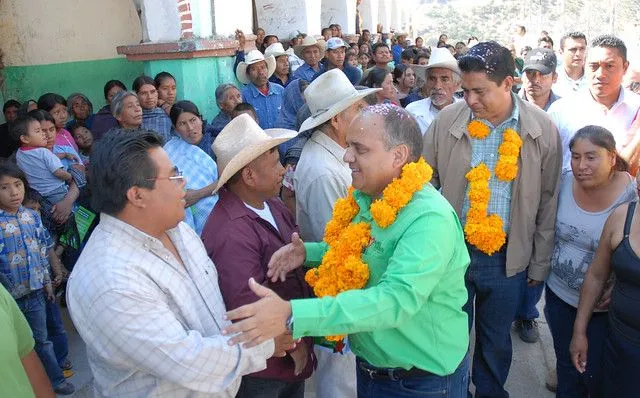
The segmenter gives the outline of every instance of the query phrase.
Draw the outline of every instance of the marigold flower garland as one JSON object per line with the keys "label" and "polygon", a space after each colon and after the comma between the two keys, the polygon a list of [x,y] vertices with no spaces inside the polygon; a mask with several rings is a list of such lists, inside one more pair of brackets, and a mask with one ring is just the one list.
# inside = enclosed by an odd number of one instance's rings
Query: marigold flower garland
{"label": "marigold flower garland", "polygon": [[[488,214],[488,208],[491,192],[489,186],[489,181],[491,177],[491,172],[485,163],[481,163],[469,171],[465,176],[469,183],[469,189],[468,196],[470,204],[464,229],[466,240],[481,251],[489,255],[499,250],[506,243],[506,234],[503,229],[503,220],[496,214]],[[519,135],[515,130],[508,128],[503,132],[503,139],[498,149],[499,157],[494,171],[495,177],[502,181],[509,182],[515,179],[518,173],[518,157],[523,143]],[[472,120],[467,127],[471,136],[478,139],[485,139],[490,131],[488,126],[477,120]]]}
{"label": "marigold flower garland", "polygon": [[[363,288],[369,280],[369,267],[361,258],[363,250],[371,243],[371,225],[366,222],[352,223],[353,218],[357,215],[360,209],[353,195],[354,188],[350,186],[347,196],[338,200],[334,206],[332,218],[326,225],[324,239],[329,247],[323,258],[319,267],[309,270],[305,275],[305,279],[313,289],[316,297],[335,296],[344,291]],[[370,211],[373,219],[379,227],[385,228],[393,224],[399,211],[408,204],[415,193],[431,180],[433,170],[421,157],[417,162],[409,163],[404,166],[400,178],[394,180],[383,190],[382,197],[371,204]],[[340,342],[344,339],[344,335],[326,336],[329,341]]]}

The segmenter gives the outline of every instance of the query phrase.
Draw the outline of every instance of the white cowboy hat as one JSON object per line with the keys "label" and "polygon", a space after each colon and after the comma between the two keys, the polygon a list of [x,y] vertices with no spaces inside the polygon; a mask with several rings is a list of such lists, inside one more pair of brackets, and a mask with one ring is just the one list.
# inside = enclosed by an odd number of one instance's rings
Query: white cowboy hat
{"label": "white cowboy hat", "polygon": [[426,69],[439,68],[445,68],[450,70],[459,75],[461,73],[456,60],[451,53],[447,48],[442,47],[440,48],[432,48],[431,53],[428,64],[426,65]]}
{"label": "white cowboy hat", "polygon": [[252,50],[247,53],[245,57],[245,61],[239,62],[239,63],[236,69],[236,76],[239,81],[244,84],[249,84],[250,80],[247,75],[246,71],[248,65],[254,64],[258,62],[265,61],[267,66],[268,74],[267,78],[271,77],[275,70],[276,66],[276,62],[274,56],[267,56],[267,57],[258,50]]}
{"label": "white cowboy hat", "polygon": [[299,57],[300,59],[304,59],[303,54],[304,49],[311,46],[317,46],[320,51],[320,60],[324,57],[326,47],[326,43],[324,39],[316,39],[312,36],[306,36],[298,46],[294,46],[295,55]]}
{"label": "white cowboy hat", "polygon": [[379,88],[356,90],[344,73],[340,70],[336,68],[328,71],[320,75],[314,80],[309,85],[304,92],[305,99],[311,113],[311,116],[304,121],[300,128],[300,132],[308,130],[317,126],[325,122],[346,109],[360,99],[370,94],[382,90]]}
{"label": "white cowboy hat", "polygon": [[290,48],[285,51],[283,47],[282,43],[278,42],[272,44],[266,48],[264,53],[265,57],[271,56],[276,57],[284,55],[290,56],[294,54],[293,48]]}
{"label": "white cowboy hat", "polygon": [[282,129],[261,129],[252,117],[246,114],[241,114],[230,121],[216,138],[211,147],[216,157],[219,171],[219,178],[213,191],[215,193],[234,175],[244,167],[262,154],[278,145],[295,137],[298,133],[294,130]]}

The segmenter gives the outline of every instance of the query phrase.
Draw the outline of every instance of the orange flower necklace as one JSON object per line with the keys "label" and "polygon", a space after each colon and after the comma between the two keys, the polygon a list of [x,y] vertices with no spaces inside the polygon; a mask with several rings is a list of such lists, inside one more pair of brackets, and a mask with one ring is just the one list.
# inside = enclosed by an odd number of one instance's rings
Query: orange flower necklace
{"label": "orange flower necklace", "polygon": [[[491,177],[491,171],[485,163],[481,163],[469,171],[465,176],[469,183],[469,189],[468,196],[470,204],[464,229],[466,240],[481,251],[489,255],[499,250],[506,243],[506,234],[503,229],[503,220],[496,214],[488,214],[488,208],[491,192],[489,186],[489,181]],[[495,176],[501,181],[509,182],[515,179],[518,173],[518,157],[523,143],[519,135],[515,130],[508,128],[503,132],[503,139],[498,149],[499,157],[494,170]],[[477,139],[484,139],[490,134],[490,127],[478,120],[472,120],[467,127],[470,136]]]}
{"label": "orange flower necklace", "polygon": [[[333,296],[348,290],[360,289],[366,286],[369,278],[369,267],[362,259],[362,252],[371,242],[371,225],[366,222],[352,223],[353,219],[359,213],[360,209],[353,195],[355,189],[350,186],[347,196],[336,201],[333,212],[332,218],[325,227],[324,241],[328,244],[328,248],[319,267],[311,269],[305,274],[305,279],[313,289],[316,297]],[[415,193],[431,180],[433,170],[421,157],[417,162],[409,163],[403,166],[400,178],[395,179],[383,190],[382,197],[371,204],[370,211],[373,219],[380,228],[385,228],[393,224],[399,211],[408,204]],[[341,342],[345,336],[341,335],[327,336],[328,341]]]}

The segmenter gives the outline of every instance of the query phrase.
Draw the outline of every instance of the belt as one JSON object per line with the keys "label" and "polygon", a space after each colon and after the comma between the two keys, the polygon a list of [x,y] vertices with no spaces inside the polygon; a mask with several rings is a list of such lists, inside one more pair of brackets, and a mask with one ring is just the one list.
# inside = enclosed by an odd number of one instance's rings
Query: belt
{"label": "belt", "polygon": [[402,379],[416,377],[432,376],[435,374],[415,367],[407,370],[402,368],[382,368],[376,367],[362,360],[358,360],[358,368],[370,377],[372,379],[384,379],[396,381]]}

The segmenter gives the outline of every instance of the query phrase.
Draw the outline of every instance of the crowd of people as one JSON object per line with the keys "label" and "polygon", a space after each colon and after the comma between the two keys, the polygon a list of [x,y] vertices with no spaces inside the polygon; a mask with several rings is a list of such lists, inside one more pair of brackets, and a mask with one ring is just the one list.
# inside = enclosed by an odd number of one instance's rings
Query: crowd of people
{"label": "crowd of people", "polygon": [[[350,44],[337,23],[317,37],[296,32],[284,42],[258,28],[254,50],[247,51],[244,33],[236,30],[238,45],[234,68],[238,83],[223,83],[212,93],[220,111],[209,123],[170,73],[137,77],[129,86],[116,79],[104,84],[104,104],[98,111],[84,94],[45,93],[36,100],[7,101],[2,109],[7,122],[0,127],[0,333],[3,337],[0,395],[14,397],[70,395],[76,387],[68,380],[74,373],[60,307],[65,306],[86,347],[97,396],[139,396],[304,397],[306,380],[314,377],[316,397],[466,397],[473,383],[476,397],[509,397],[505,385],[512,361],[512,326],[525,343],[539,340],[537,305],[543,295],[557,363],[552,387],[558,397],[633,397],[640,386],[640,216],[636,216],[640,159],[640,97],[623,80],[630,66],[624,41],[609,34],[590,39],[578,31],[562,35],[557,54],[550,36],[543,34],[534,48],[524,41],[524,26],[507,46],[473,37],[451,46],[445,33],[429,48],[419,36],[412,43],[405,34],[372,36],[366,29]],[[468,347],[475,324],[475,350]]]}

